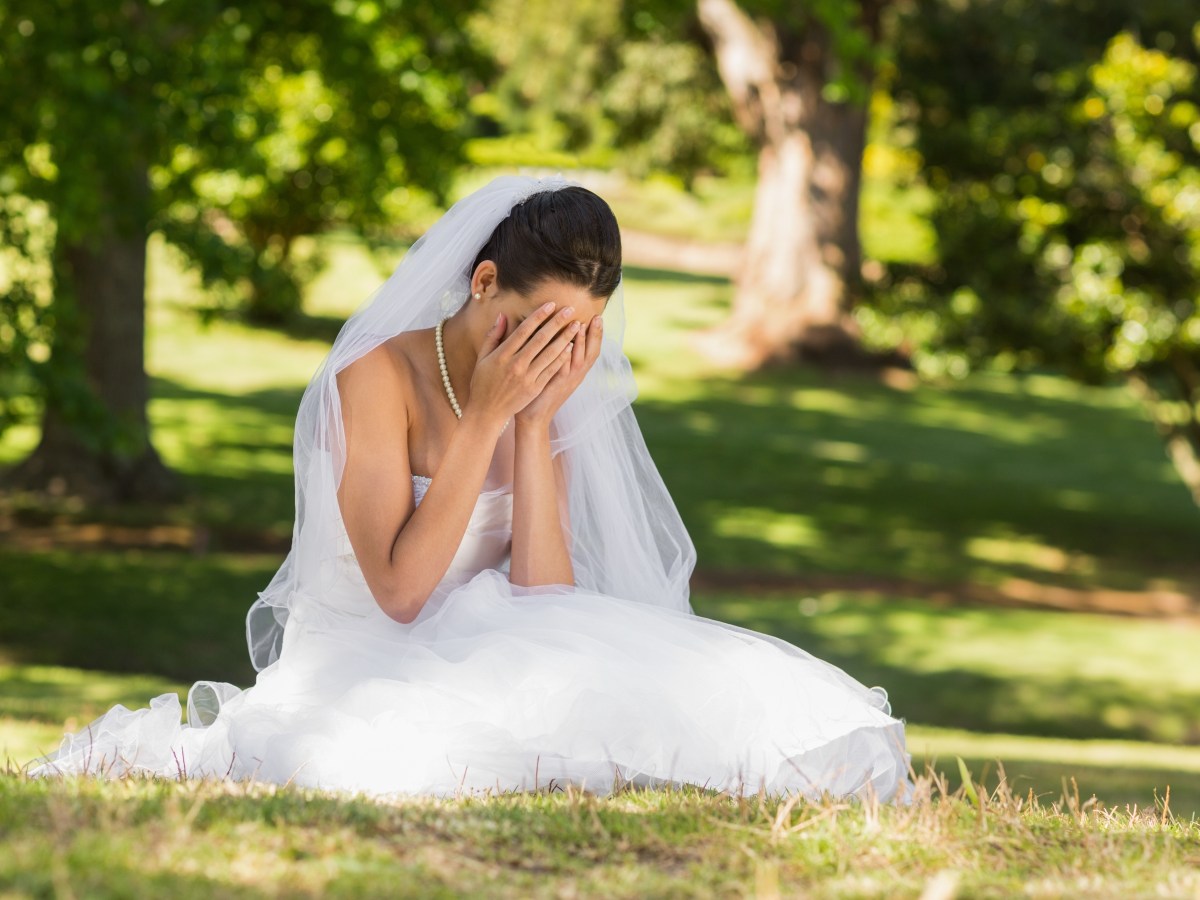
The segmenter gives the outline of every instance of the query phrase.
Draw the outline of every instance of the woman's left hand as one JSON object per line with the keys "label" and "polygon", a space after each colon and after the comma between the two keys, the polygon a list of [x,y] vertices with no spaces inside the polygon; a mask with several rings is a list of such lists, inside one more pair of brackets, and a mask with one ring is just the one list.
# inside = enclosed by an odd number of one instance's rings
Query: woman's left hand
{"label": "woman's left hand", "polygon": [[569,359],[546,384],[539,395],[515,415],[518,425],[547,424],[570,395],[579,385],[599,356],[603,337],[603,319],[595,315],[588,323],[579,329],[568,351]]}

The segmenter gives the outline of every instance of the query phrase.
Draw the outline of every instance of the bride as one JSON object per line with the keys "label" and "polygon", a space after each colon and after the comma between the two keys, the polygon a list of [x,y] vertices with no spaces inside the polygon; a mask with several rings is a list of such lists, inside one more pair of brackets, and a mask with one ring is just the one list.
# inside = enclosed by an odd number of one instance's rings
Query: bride
{"label": "bride", "polygon": [[258,680],[246,690],[221,682],[197,682],[189,692],[185,725],[176,694],[164,694],[139,711],[117,706],[29,768],[33,776],[78,773],[250,779],[387,795],[545,789],[571,784],[602,794],[622,784],[691,784],[727,792],[904,798],[911,789],[903,721],[892,718],[885,694],[782,640],[694,615],[687,597],[695,550],[642,440],[631,405],[636,390],[622,344],[624,321],[619,231],[603,199],[567,179],[503,176],[455,204],[410,250],[390,278],[349,318],[302,398],[295,431],[296,518],[289,556],[247,615],[247,637]]}

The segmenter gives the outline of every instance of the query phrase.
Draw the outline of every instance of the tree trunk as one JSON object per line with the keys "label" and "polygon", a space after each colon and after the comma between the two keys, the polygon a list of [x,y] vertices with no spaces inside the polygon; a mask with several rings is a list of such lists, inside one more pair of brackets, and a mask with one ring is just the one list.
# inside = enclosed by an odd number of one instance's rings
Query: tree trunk
{"label": "tree trunk", "polygon": [[[40,442],[31,455],[6,475],[7,484],[27,489],[82,496],[93,502],[164,500],[178,496],[178,479],[161,461],[150,441],[147,415],[148,381],[144,366],[145,320],[146,218],[135,229],[106,216],[101,233],[62,243],[56,250],[55,266],[57,318]],[[137,173],[135,194],[122,198],[127,212],[149,197],[145,171]]]}
{"label": "tree trunk", "polygon": [[[858,231],[859,196],[868,111],[857,103],[828,101],[823,94],[834,62],[831,36],[815,21],[798,34],[788,34],[782,26],[770,21],[753,21],[731,0],[697,0],[701,22],[712,40],[721,77],[729,91],[739,123],[759,145],[758,178],[752,220],[735,286],[732,317],[702,340],[706,351],[724,363],[752,368],[774,361],[801,358],[832,364],[867,361],[850,310],[852,292],[860,276],[861,252]],[[864,25],[876,40],[880,4],[863,3]]]}
{"label": "tree trunk", "polygon": [[1148,375],[1135,371],[1129,375],[1129,382],[1150,416],[1163,442],[1169,458],[1196,503],[1200,506],[1200,418],[1196,414],[1197,400],[1200,390],[1192,387],[1188,379],[1179,376],[1179,399],[1189,412],[1185,421],[1178,421],[1175,416],[1165,412],[1166,404],[1161,395],[1152,385]]}

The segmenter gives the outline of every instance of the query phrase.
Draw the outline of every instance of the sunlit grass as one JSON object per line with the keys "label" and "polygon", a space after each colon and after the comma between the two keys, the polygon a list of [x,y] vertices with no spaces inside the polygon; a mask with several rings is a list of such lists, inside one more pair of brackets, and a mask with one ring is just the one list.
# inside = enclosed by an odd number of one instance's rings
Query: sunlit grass
{"label": "sunlit grass", "polygon": [[829,897],[1002,896],[1190,896],[1200,889],[1200,876],[1194,866],[1200,824],[1181,820],[1160,806],[1127,811],[1098,808],[1068,789],[1039,800],[1009,786],[947,793],[943,782],[922,776],[911,806],[730,798],[697,790],[621,791],[606,799],[573,791],[468,799],[416,799],[382,802],[274,787],[127,780],[110,784],[84,780],[36,782],[0,775],[0,820],[8,824],[0,857],[0,884],[19,895],[130,896],[466,896],[561,897],[760,895]]}
{"label": "sunlit grass", "polygon": [[797,573],[872,573],[949,583],[966,582],[1000,585],[1013,577],[1078,588],[1143,589],[1152,584],[1188,593],[1200,582],[1200,516],[1141,411],[1123,389],[1067,386],[1050,393],[1045,375],[1024,379],[981,375],[960,383],[898,391],[861,377],[830,378],[803,372],[769,372],[746,379],[715,372],[691,380],[650,380],[638,409],[647,440],[698,544],[702,567],[755,569]]}

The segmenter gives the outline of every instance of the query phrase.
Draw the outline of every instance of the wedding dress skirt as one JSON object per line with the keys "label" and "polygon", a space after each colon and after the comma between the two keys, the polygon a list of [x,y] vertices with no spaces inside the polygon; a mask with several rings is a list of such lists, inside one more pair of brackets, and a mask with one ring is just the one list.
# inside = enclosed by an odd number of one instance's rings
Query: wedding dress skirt
{"label": "wedding dress skirt", "polygon": [[[117,706],[82,731],[65,737],[59,751],[34,762],[30,774],[93,773],[111,777],[137,771],[161,776],[245,779],[388,795],[543,789],[570,784],[601,794],[629,781],[645,785],[690,784],[728,792],[904,798],[910,786],[903,722],[891,717],[886,695],[784,641],[699,616],[572,588],[518,588],[505,575],[511,543],[511,492],[499,490],[482,493],[461,546],[441,586],[412,624],[400,624],[378,610],[345,539],[337,587],[322,603],[301,605],[287,621],[280,655],[246,691],[224,683],[198,682],[189,693],[186,725],[175,693],[156,697],[145,710]],[[416,477],[413,490],[419,503],[429,480]]]}

